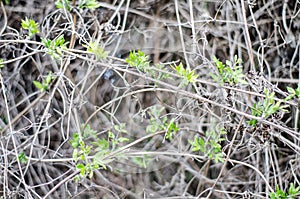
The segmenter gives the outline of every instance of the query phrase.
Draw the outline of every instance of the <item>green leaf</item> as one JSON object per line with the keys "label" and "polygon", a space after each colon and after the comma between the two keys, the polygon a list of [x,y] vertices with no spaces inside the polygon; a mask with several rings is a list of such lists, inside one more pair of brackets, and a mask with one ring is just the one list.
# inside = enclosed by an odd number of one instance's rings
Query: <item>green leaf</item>
{"label": "green leaf", "polygon": [[295,91],[295,95],[298,97],[296,98],[300,98],[300,84],[299,82],[296,90]]}
{"label": "green leaf", "polygon": [[28,160],[23,150],[18,156],[18,160],[22,163],[27,163],[28,161]]}
{"label": "green leaf", "polygon": [[125,129],[126,125],[125,123],[121,123],[120,125],[114,125],[114,129],[119,132],[124,133],[126,133],[128,131]]}
{"label": "green leaf", "polygon": [[289,87],[286,87],[288,92],[291,94],[294,94],[295,96],[296,92],[293,88]]}
{"label": "green leaf", "polygon": [[86,8],[93,10],[99,7],[100,7],[100,3],[95,0],[82,0],[79,6],[79,8],[83,9]]}
{"label": "green leaf", "polygon": [[80,163],[76,165],[76,167],[79,171],[80,169],[80,174],[83,178],[85,176],[86,170],[84,165]]}
{"label": "green leaf", "polygon": [[71,140],[70,141],[71,146],[75,149],[79,146],[79,134],[78,133],[74,133],[73,135],[73,139]]}
{"label": "green leaf", "polygon": [[42,41],[46,48],[46,52],[50,55],[52,59],[57,60],[62,59],[63,49],[66,49],[66,46],[68,42],[65,42],[64,35],[60,35],[59,37],[53,40],[49,40],[49,39],[42,38]]}
{"label": "green leaf", "polygon": [[114,132],[113,134],[110,130],[108,133],[108,137],[111,139],[115,139],[115,137]]}
{"label": "green leaf", "polygon": [[[172,140],[173,139],[173,135],[178,132],[179,129],[174,121],[176,120],[173,118],[169,121],[171,122],[166,122],[165,126],[166,128],[167,133],[166,134],[166,139]],[[166,119],[167,121],[167,117],[165,117]]]}
{"label": "green leaf", "polygon": [[97,138],[96,131],[91,128],[89,124],[88,123],[85,127],[85,128],[84,127],[84,126],[85,125],[81,125],[81,127],[82,129],[83,127],[84,129],[83,131],[83,138],[85,139],[91,137],[96,139]]}
{"label": "green leaf", "polygon": [[44,87],[41,83],[37,81],[33,81],[33,83],[37,89],[41,90],[41,92],[44,88]]}
{"label": "green leaf", "polygon": [[5,61],[2,59],[0,59],[0,68],[3,68],[4,66],[3,62]]}
{"label": "green leaf", "polygon": [[242,68],[242,66],[238,65],[242,63],[242,60],[237,58],[237,56],[235,56],[234,59],[234,63],[228,60],[226,60],[225,64],[224,64],[215,57],[213,57],[213,60],[218,70],[218,74],[211,74],[211,75],[215,81],[222,84],[227,83],[228,83],[231,85],[240,83],[241,84],[248,84],[248,82],[244,80],[245,76],[243,73]]}
{"label": "green leaf", "polygon": [[66,9],[68,11],[72,10],[71,9],[70,0],[58,0],[55,2],[56,8],[61,9]]}
{"label": "green leaf", "polygon": [[30,21],[26,16],[25,20],[22,20],[21,24],[22,28],[28,30],[29,36],[30,37],[32,37],[34,34],[39,33],[38,26],[38,22],[37,24],[34,20],[30,19]]}
{"label": "green leaf", "polygon": [[92,53],[96,56],[97,60],[101,60],[106,58],[108,56],[109,52],[110,51],[105,51],[103,47],[99,46],[97,46],[87,51],[93,52]]}
{"label": "green leaf", "polygon": [[52,75],[52,74],[51,70],[50,72],[47,76],[45,80],[45,85],[49,85],[54,78]]}
{"label": "green leaf", "polygon": [[131,67],[135,67],[139,70],[143,72],[147,72],[149,69],[150,62],[148,61],[149,57],[145,55],[145,53],[139,50],[137,51],[139,52],[131,51],[129,57],[125,59],[125,62],[129,64]]}
{"label": "green leaf", "polygon": [[122,143],[123,142],[128,142],[129,140],[129,139],[124,137],[120,137],[119,139],[118,137],[118,141]]}

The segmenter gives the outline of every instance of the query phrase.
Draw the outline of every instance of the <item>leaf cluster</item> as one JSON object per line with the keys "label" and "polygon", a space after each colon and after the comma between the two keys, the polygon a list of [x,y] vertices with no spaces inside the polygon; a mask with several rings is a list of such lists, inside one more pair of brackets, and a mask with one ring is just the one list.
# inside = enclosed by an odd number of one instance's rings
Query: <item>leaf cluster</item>
{"label": "leaf cluster", "polygon": [[[265,118],[267,118],[278,111],[286,111],[288,110],[284,109],[288,107],[288,105],[281,105],[282,101],[277,101],[276,103],[274,99],[275,95],[275,92],[270,93],[270,92],[266,87],[264,90],[264,93],[266,96],[263,101],[263,103],[260,102],[254,103],[253,107],[251,109],[251,114],[254,116]],[[256,119],[252,119],[248,121],[248,124],[252,126],[256,126],[257,122],[257,120]]]}
{"label": "leaf cluster", "polygon": [[[70,141],[70,144],[73,148],[73,159],[76,163],[76,168],[80,170],[80,176],[83,177],[89,176],[91,179],[94,171],[100,168],[107,169],[107,164],[114,160],[110,159],[103,160],[104,156],[108,154],[111,151],[115,149],[119,143],[129,141],[127,138],[121,137],[118,138],[113,132],[109,131],[108,134],[108,139],[101,138],[101,139],[97,137],[96,132],[87,125],[84,127],[82,124],[83,131],[79,133],[73,133],[73,137]],[[119,125],[115,125],[114,128],[118,133],[126,132],[125,128],[125,124],[121,124]],[[86,157],[93,155],[92,162]],[[97,141],[88,141],[89,138],[92,138]],[[79,180],[78,176],[75,180]]]}
{"label": "leaf cluster", "polygon": [[3,62],[5,61],[2,59],[0,59],[0,68],[3,68],[4,66]]}
{"label": "leaf cluster", "polygon": [[181,62],[180,64],[176,66],[175,64],[174,68],[175,70],[177,75],[181,76],[183,79],[183,80],[180,85],[181,86],[185,86],[196,81],[198,77],[198,74],[195,74],[195,72],[193,69],[192,71],[188,69],[185,68]]}
{"label": "leaf cluster", "polygon": [[21,25],[23,29],[28,30],[28,34],[29,38],[30,38],[36,34],[39,33],[38,24],[39,23],[37,23],[32,19],[28,19],[26,16],[25,20],[22,20]]}
{"label": "leaf cluster", "polygon": [[165,138],[171,140],[173,139],[173,135],[175,135],[179,130],[178,124],[175,122],[175,118],[168,119],[168,117],[166,116],[161,116],[161,114],[165,107],[159,108],[156,106],[152,106],[149,110],[148,112],[150,116],[149,125],[147,125],[146,130],[146,132],[150,133],[154,133],[158,131],[165,131]]}
{"label": "leaf cluster", "polygon": [[[99,7],[100,7],[100,3],[95,0],[81,0],[78,5],[78,8],[81,9],[89,9],[94,10]],[[55,4],[58,9],[66,9],[68,11],[72,10],[71,9],[71,5],[70,0],[57,0],[55,3]]]}
{"label": "leaf cluster", "polygon": [[61,59],[62,57],[62,50],[66,49],[67,48],[66,46],[68,42],[65,42],[64,35],[62,35],[57,38],[53,40],[42,38],[42,41],[46,48],[46,52],[50,55],[52,59],[57,60]]}
{"label": "leaf cluster", "polygon": [[226,131],[222,129],[219,133],[215,131],[206,131],[205,136],[205,138],[201,137],[195,136],[193,141],[189,140],[189,144],[190,143],[192,147],[192,151],[197,152],[195,151],[200,151],[200,152],[205,154],[208,157],[216,162],[220,162],[218,161],[224,162],[221,144],[219,143],[225,140],[222,136],[228,133]]}
{"label": "leaf cluster", "polygon": [[42,92],[47,91],[51,82],[54,78],[52,74],[52,72],[50,72],[47,76],[42,82],[34,81],[33,82],[33,83],[37,89],[38,89]]}
{"label": "leaf cluster", "polygon": [[88,44],[90,45],[82,45],[87,48],[87,52],[92,53],[96,56],[96,58],[98,61],[106,58],[109,53],[109,51],[105,51],[103,47],[99,46],[97,42],[92,42],[92,41]]}
{"label": "leaf cluster", "polygon": [[227,59],[225,64],[220,61],[215,57],[213,57],[213,60],[217,68],[218,72],[217,74],[211,74],[211,75],[215,81],[221,83],[221,84],[225,84],[226,83],[230,85],[239,84],[248,84],[247,81],[244,80],[245,76],[243,73],[241,64],[242,62],[242,60],[236,56],[234,58],[234,62],[228,61]]}
{"label": "leaf cluster", "polygon": [[290,183],[290,187],[289,188],[288,193],[287,193],[282,190],[277,186],[276,187],[276,191],[271,193],[270,194],[270,198],[273,199],[295,199],[299,197],[300,193],[300,186],[299,186],[296,188],[293,183]]}
{"label": "leaf cluster", "polygon": [[135,51],[131,51],[128,58],[124,59],[126,60],[124,61],[132,67],[136,67],[139,70],[143,72],[148,72],[149,70],[150,65],[149,56],[146,56],[145,53],[139,50],[137,52]]}
{"label": "leaf cluster", "polygon": [[287,87],[287,90],[289,94],[285,99],[285,101],[287,101],[291,99],[296,98],[300,99],[300,83],[298,83],[298,85],[296,89],[290,88],[292,87]]}
{"label": "leaf cluster", "polygon": [[24,151],[20,152],[18,156],[18,160],[22,163],[27,163],[28,162],[28,158],[26,156]]}

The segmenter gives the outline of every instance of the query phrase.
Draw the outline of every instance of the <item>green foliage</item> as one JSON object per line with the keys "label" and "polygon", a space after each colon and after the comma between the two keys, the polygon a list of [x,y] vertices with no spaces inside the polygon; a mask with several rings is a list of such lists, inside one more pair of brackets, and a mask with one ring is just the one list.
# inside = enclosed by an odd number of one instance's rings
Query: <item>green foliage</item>
{"label": "green foliage", "polygon": [[[77,163],[76,168],[80,170],[80,177],[76,177],[75,179],[78,180],[82,177],[87,177],[92,178],[95,170],[102,168],[107,170],[107,164],[114,160],[112,159],[108,159],[104,160],[103,157],[111,151],[115,150],[120,143],[129,141],[128,139],[123,137],[118,137],[112,132],[108,130],[108,139],[101,138],[103,139],[98,138],[95,131],[88,125],[80,127],[84,130],[82,132],[73,134],[73,138],[70,140],[70,144],[73,148],[73,160]],[[119,125],[115,125],[114,128],[118,133],[123,133],[127,132],[125,129],[125,124],[121,124]],[[88,141],[91,137],[92,138],[97,141]],[[92,155],[92,161],[88,157]]]}
{"label": "green foliage", "polygon": [[57,0],[55,3],[56,7],[59,9],[66,9],[68,11],[72,10],[71,9],[70,0]]}
{"label": "green foliage", "polygon": [[[100,3],[95,0],[81,0],[79,3],[78,8],[81,9],[89,9],[94,10],[99,7],[100,7]],[[56,7],[59,9],[66,9],[68,11],[72,10],[71,9],[71,5],[70,0],[57,0],[55,3]]]}
{"label": "green foliage", "polygon": [[[150,65],[149,56],[146,56],[145,53],[138,50],[138,52],[132,51],[130,53],[129,57],[125,59],[126,63],[128,63],[131,67],[135,67],[142,72],[149,74],[151,77],[157,80],[170,79],[171,79],[170,75],[169,74],[164,72],[163,70],[165,70],[165,65],[161,64],[157,64],[152,67]],[[154,84],[157,85],[157,83]]]}
{"label": "green foliage", "polygon": [[52,59],[57,60],[61,59],[62,57],[62,50],[68,48],[66,47],[67,43],[66,41],[65,43],[64,35],[62,35],[57,38],[53,40],[47,39],[42,38],[42,41],[46,48],[47,49],[46,52],[50,55]]}
{"label": "green foliage", "polygon": [[100,7],[100,3],[95,0],[81,0],[79,6],[79,8],[84,9],[86,8],[89,9],[93,10],[99,7]]}
{"label": "green foliage", "polygon": [[27,163],[28,160],[23,150],[20,154],[19,152],[18,159],[21,163]]}
{"label": "green foliage", "polygon": [[[288,105],[282,105],[281,107],[281,103],[282,101],[275,102],[274,98],[275,96],[275,92],[270,93],[270,91],[266,88],[265,87],[264,92],[266,96],[263,101],[262,105],[261,102],[255,103],[251,109],[252,115],[255,116],[259,117],[266,118],[275,113],[278,111],[286,111],[288,110],[284,109],[288,107]],[[248,121],[248,124],[252,126],[256,126],[257,122],[257,120],[256,119],[252,119]]]}
{"label": "green foliage", "polygon": [[133,157],[132,159],[133,163],[134,163],[139,166],[145,168],[147,168],[152,158],[150,155],[144,155],[141,157]]}
{"label": "green foliage", "polygon": [[222,150],[220,143],[221,142],[225,140],[222,136],[228,133],[223,129],[218,133],[214,131],[208,131],[205,133],[206,137],[206,138],[195,136],[193,141],[188,140],[192,147],[192,151],[197,152],[195,151],[199,151],[203,153],[208,157],[216,162],[220,162],[218,161],[224,162]]}
{"label": "green foliage", "polygon": [[181,86],[185,86],[196,81],[198,77],[198,75],[194,73],[196,72],[193,70],[191,71],[185,68],[184,67],[182,63],[180,63],[177,67],[176,64],[174,68],[175,70],[177,75],[181,76],[183,79],[183,80],[180,85]]}
{"label": "green foliage", "polygon": [[30,19],[30,21],[26,16],[25,20],[22,20],[21,25],[23,29],[28,30],[28,34],[29,38],[30,38],[36,34],[37,33],[39,33],[38,26],[38,22],[37,24],[34,20]]}
{"label": "green foliage", "polygon": [[10,0],[4,0],[5,5],[6,4],[9,4],[10,2]]}
{"label": "green foliage", "polygon": [[126,63],[128,63],[131,67],[135,67],[139,70],[143,72],[147,72],[148,71],[150,66],[150,62],[148,61],[149,57],[145,55],[145,53],[139,50],[137,51],[139,52],[131,51],[129,57],[125,59]]}
{"label": "green foliage", "polygon": [[295,97],[296,98],[300,99],[300,83],[298,83],[298,87],[296,89],[290,88],[292,87],[287,87],[287,90],[289,94],[285,99],[285,101],[287,101]]}
{"label": "green foliage", "polygon": [[37,89],[38,89],[42,92],[47,91],[51,82],[54,78],[52,75],[52,73],[51,71],[43,81],[42,83],[37,81],[33,81],[33,83]]}
{"label": "green foliage", "polygon": [[87,48],[87,52],[92,53],[96,56],[97,60],[101,60],[106,58],[109,52],[110,51],[104,51],[103,47],[99,46],[97,42],[90,42],[89,45],[82,45]]}
{"label": "green foliage", "polygon": [[[83,130],[83,132],[79,133],[75,133],[72,140],[70,140],[70,145],[74,148],[73,152],[73,156],[72,156],[75,162],[77,162],[76,167],[76,168],[80,170],[80,176],[83,177],[90,176],[88,177],[92,179],[94,170],[99,169],[100,165],[101,166],[106,169],[105,163],[101,162],[101,157],[96,156],[99,158],[98,161],[95,157],[92,162],[88,159],[88,157],[92,151],[93,147],[94,146],[88,145],[86,145],[86,141],[89,137],[93,137],[96,138],[96,132],[87,125]],[[77,177],[76,180],[79,180],[79,177]],[[82,127],[84,127],[83,124]]]}
{"label": "green foliage", "polygon": [[231,63],[233,62],[227,60],[226,63],[227,64],[224,64],[215,57],[214,56],[213,60],[218,70],[218,72],[215,76],[215,74],[211,74],[211,75],[215,81],[220,83],[222,84],[227,83],[230,85],[239,84],[248,84],[244,79],[245,75],[243,74],[242,67],[240,64],[242,63],[242,60],[236,56],[234,58],[234,63]]}
{"label": "green foliage", "polygon": [[3,68],[4,66],[3,62],[5,61],[2,59],[0,59],[0,68]]}
{"label": "green foliage", "polygon": [[295,188],[293,183],[290,183],[290,187],[289,188],[288,193],[287,193],[282,190],[277,186],[276,187],[276,192],[274,192],[270,193],[270,198],[273,199],[296,199],[296,197],[298,198],[300,194],[300,186],[299,186],[296,188]]}
{"label": "green foliage", "polygon": [[109,140],[110,138],[111,146],[111,150],[115,150],[117,145],[118,145],[123,142],[128,142],[129,140],[128,138],[122,137],[117,138],[115,134],[113,132],[109,131],[108,134]]}
{"label": "green foliage", "polygon": [[166,131],[165,138],[171,140],[173,139],[173,135],[177,133],[179,130],[174,118],[173,118],[169,120],[167,116],[161,116],[161,114],[164,109],[164,107],[163,107],[159,109],[158,108],[157,106],[152,106],[149,110],[148,112],[150,116],[150,123],[146,128],[146,132],[150,133],[154,133],[158,131]]}
{"label": "green foliage", "polygon": [[155,68],[159,70],[157,71],[152,70],[153,72],[151,73],[151,77],[152,77],[158,80],[168,79],[172,79],[172,77],[167,73],[161,71],[164,70],[165,70],[165,66],[162,64],[157,64],[156,63]]}

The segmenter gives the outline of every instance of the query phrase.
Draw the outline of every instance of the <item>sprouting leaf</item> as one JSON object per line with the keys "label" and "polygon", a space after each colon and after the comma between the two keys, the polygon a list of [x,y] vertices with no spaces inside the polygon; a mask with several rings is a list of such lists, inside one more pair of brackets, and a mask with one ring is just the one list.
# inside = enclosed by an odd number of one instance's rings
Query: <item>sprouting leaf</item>
{"label": "sprouting leaf", "polygon": [[286,87],[288,92],[291,94],[296,94],[296,92],[293,88],[289,87]]}
{"label": "sprouting leaf", "polygon": [[196,81],[198,77],[198,75],[194,73],[196,72],[193,69],[192,71],[190,70],[185,68],[181,62],[180,64],[174,67],[175,70],[177,75],[181,76],[183,79],[183,81],[181,83],[182,86],[185,86]]}
{"label": "sprouting leaf", "polygon": [[33,83],[37,89],[41,90],[42,92],[44,90],[44,86],[39,82],[37,81],[33,81]]}
{"label": "sprouting leaf", "polygon": [[90,45],[82,45],[87,48],[87,52],[92,53],[96,56],[97,60],[101,60],[106,58],[109,53],[109,51],[105,51],[103,47],[97,44],[99,43],[95,42],[92,42],[92,41],[88,44]]}
{"label": "sprouting leaf", "polygon": [[225,83],[229,83],[230,85],[237,84],[248,84],[247,81],[244,80],[245,76],[243,73],[241,64],[242,62],[243,61],[235,56],[234,59],[234,63],[228,60],[226,60],[225,64],[224,64],[215,57],[213,57],[213,60],[218,70],[218,73],[216,74],[211,74],[211,75],[215,81],[216,81],[223,84]]}
{"label": "sprouting leaf", "polygon": [[71,9],[70,0],[58,0],[55,2],[56,8],[61,9],[66,9],[68,11],[72,10]]}
{"label": "sprouting leaf", "polygon": [[34,20],[30,19],[30,21],[26,16],[25,20],[22,20],[21,24],[22,28],[28,30],[28,34],[30,38],[31,37],[37,33],[39,33],[38,26],[38,22],[37,24]]}
{"label": "sprouting leaf", "polygon": [[65,42],[64,35],[60,35],[59,37],[53,40],[43,38],[41,39],[46,48],[46,52],[50,55],[52,59],[57,60],[61,59],[62,58],[63,50],[66,49],[66,44],[67,46],[68,42]]}
{"label": "sprouting leaf", "polygon": [[22,163],[27,163],[28,160],[23,150],[18,156],[18,160]]}
{"label": "sprouting leaf", "polygon": [[100,3],[95,0],[83,0],[82,2],[81,0],[81,4],[80,2],[79,8],[83,9],[86,8],[93,10],[99,7],[100,7]]}
{"label": "sprouting leaf", "polygon": [[85,175],[86,171],[85,170],[85,166],[82,164],[80,163],[76,165],[76,168],[80,170],[80,174],[83,178]]}
{"label": "sprouting leaf", "polygon": [[3,68],[4,66],[3,62],[5,61],[2,59],[0,59],[0,68]]}
{"label": "sprouting leaf", "polygon": [[103,139],[98,139],[97,142],[93,142],[93,144],[97,146],[97,150],[102,151],[107,150],[109,147],[109,143],[106,139],[102,138]]}
{"label": "sprouting leaf", "polygon": [[70,141],[71,146],[75,149],[79,146],[79,134],[78,133],[74,133],[73,135],[73,139],[71,140]]}
{"label": "sprouting leaf", "polygon": [[129,57],[125,59],[126,63],[128,63],[131,67],[135,67],[139,70],[143,72],[147,72],[149,69],[150,62],[148,61],[149,57],[145,55],[145,53],[139,50],[137,51],[139,52],[131,51]]}
{"label": "sprouting leaf", "polygon": [[129,139],[124,137],[120,137],[119,139],[118,137],[118,141],[122,143],[123,142],[128,142],[129,140]]}

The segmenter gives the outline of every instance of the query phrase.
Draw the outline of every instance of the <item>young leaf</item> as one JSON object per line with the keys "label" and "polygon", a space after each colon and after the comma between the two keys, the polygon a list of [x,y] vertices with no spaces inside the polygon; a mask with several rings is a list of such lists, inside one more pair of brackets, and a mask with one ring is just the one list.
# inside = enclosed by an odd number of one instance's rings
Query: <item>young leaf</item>
{"label": "young leaf", "polygon": [[28,160],[23,150],[18,156],[18,160],[22,163],[27,163]]}
{"label": "young leaf", "polygon": [[37,89],[41,90],[42,92],[44,88],[43,86],[40,82],[36,81],[33,81],[33,83]]}
{"label": "young leaf", "polygon": [[0,59],[0,68],[3,68],[4,66],[3,62],[5,61],[2,59]]}
{"label": "young leaf", "polygon": [[21,24],[22,28],[28,30],[29,37],[32,37],[34,34],[39,33],[38,26],[38,22],[37,24],[34,20],[30,19],[30,21],[26,16],[25,20],[22,20]]}

